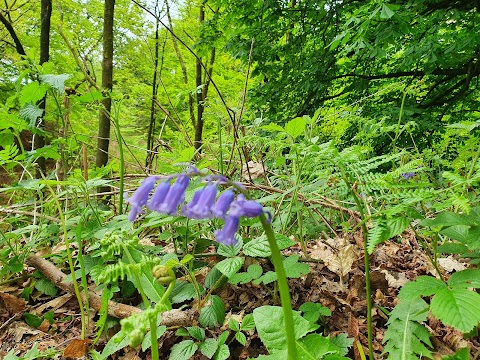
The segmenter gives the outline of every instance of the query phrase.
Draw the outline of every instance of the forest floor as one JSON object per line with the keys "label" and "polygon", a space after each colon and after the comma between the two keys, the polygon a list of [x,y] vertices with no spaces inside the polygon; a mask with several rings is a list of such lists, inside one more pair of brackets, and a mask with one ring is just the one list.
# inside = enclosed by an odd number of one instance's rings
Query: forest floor
{"label": "forest floor", "polygon": [[[353,359],[361,359],[356,343],[360,342],[366,350],[367,339],[365,281],[362,237],[358,233],[339,235],[336,239],[312,241],[306,247],[308,254],[304,254],[299,246],[284,251],[284,255],[299,254],[302,260],[310,265],[310,274],[289,281],[294,309],[306,302],[320,303],[329,308],[333,315],[324,319],[324,334],[332,335],[343,333],[356,340],[348,356]],[[91,346],[90,341],[72,341],[81,337],[81,322],[78,304],[75,297],[63,290],[53,298],[34,290],[27,304],[20,296],[31,280],[27,277],[0,286],[0,359],[14,348],[16,356],[22,356],[37,343],[40,352],[53,347],[57,352],[56,358],[81,358]],[[395,241],[388,241],[377,247],[371,258],[371,278],[373,307],[373,337],[375,354],[378,359],[382,358],[384,334],[388,317],[381,309],[389,311],[397,304],[399,288],[407,281],[422,275],[435,275],[435,271],[427,256],[416,241],[413,231],[406,231]],[[241,317],[264,305],[276,305],[270,288],[261,285],[255,286],[250,283],[243,285],[226,285],[216,293],[225,301],[227,316]],[[435,359],[440,359],[442,355],[451,354],[463,347],[469,347],[472,354],[478,353],[480,346],[480,337],[464,340],[461,333],[443,325],[429,314],[426,325],[431,335]],[[245,359],[268,353],[253,330],[247,336],[247,344],[243,346],[234,340],[230,343],[231,359]],[[176,329],[170,329],[160,339],[161,359],[168,359],[171,346],[182,340],[174,334]],[[110,357],[118,360],[150,359],[150,353],[127,347]],[[26,312],[40,316],[53,310],[53,323],[46,321],[36,328],[28,326],[21,314]],[[447,258],[438,262],[445,278],[451,273],[463,269],[465,265],[453,259]],[[118,327],[110,330],[95,346],[96,351],[101,351],[109,337],[118,331]],[[209,330],[208,336],[215,337],[226,329]],[[90,325],[92,332],[98,315],[92,313]],[[264,270],[273,270],[271,264],[266,261],[261,264]],[[198,353],[193,359],[208,359]],[[30,266],[27,273],[32,274],[36,269]],[[131,299],[131,305],[138,305]]]}

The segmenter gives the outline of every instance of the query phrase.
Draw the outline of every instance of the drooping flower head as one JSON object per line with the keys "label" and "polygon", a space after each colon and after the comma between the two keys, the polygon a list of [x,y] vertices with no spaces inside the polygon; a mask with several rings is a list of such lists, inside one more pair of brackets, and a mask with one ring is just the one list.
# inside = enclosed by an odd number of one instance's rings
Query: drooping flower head
{"label": "drooping flower head", "polygon": [[150,176],[145,178],[142,182],[138,188],[131,197],[128,197],[128,193],[125,192],[124,196],[125,200],[131,205],[131,210],[128,216],[128,220],[133,222],[136,218],[138,214],[144,213],[142,207],[147,203],[150,193],[154,187],[155,184],[159,177],[155,176]]}
{"label": "drooping flower head", "polygon": [[215,201],[217,192],[217,186],[212,183],[208,183],[204,188],[197,191],[194,197],[190,203],[185,206],[182,210],[182,214],[188,218],[197,219],[204,219],[211,218],[212,214],[211,209]]}
{"label": "drooping flower head", "polygon": [[231,190],[227,189],[221,194],[216,202],[212,208],[211,211],[213,215],[213,216],[224,219],[234,199],[235,195],[235,193]]}
{"label": "drooping flower head", "polygon": [[156,211],[170,215],[176,213],[179,205],[184,201],[185,191],[188,186],[190,179],[190,177],[184,174],[181,174],[170,188],[167,193],[164,200],[158,207]]}
{"label": "drooping flower head", "polygon": [[235,245],[237,241],[235,238],[235,234],[239,227],[239,218],[235,216],[227,216],[224,226],[221,230],[217,230],[214,232],[215,238],[217,242],[222,243],[226,245],[231,246]]}
{"label": "drooping flower head", "polygon": [[147,205],[148,208],[153,211],[158,211],[162,203],[164,202],[169,191],[171,186],[170,186],[169,182],[165,181],[162,181],[157,187],[150,200]]}
{"label": "drooping flower head", "polygon": [[406,173],[403,173],[399,175],[405,179],[406,180],[408,180],[416,175],[414,174],[416,173],[410,172]]}

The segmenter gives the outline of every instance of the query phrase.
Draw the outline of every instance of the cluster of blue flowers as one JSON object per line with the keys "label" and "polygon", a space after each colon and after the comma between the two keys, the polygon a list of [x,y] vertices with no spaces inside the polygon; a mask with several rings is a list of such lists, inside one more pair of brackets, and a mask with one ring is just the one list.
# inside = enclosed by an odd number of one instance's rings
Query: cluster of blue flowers
{"label": "cluster of blue flowers", "polygon": [[[144,206],[151,210],[159,213],[171,215],[178,214],[179,207],[181,215],[193,219],[206,219],[219,218],[225,221],[223,229],[215,231],[216,241],[230,246],[236,243],[235,234],[239,227],[240,217],[256,217],[264,213],[263,207],[256,201],[246,199],[243,194],[237,194],[231,189],[224,190],[217,199],[218,185],[227,183],[226,177],[218,176],[205,176],[206,185],[195,193],[191,201],[180,208],[185,200],[185,193],[190,181],[190,174],[181,174],[165,178],[155,187],[156,183],[162,178],[158,176],[148,176],[130,198],[126,193],[124,198],[131,206],[131,210],[128,216],[129,221],[134,221],[138,215],[143,213]],[[172,184],[173,178],[177,179]]]}

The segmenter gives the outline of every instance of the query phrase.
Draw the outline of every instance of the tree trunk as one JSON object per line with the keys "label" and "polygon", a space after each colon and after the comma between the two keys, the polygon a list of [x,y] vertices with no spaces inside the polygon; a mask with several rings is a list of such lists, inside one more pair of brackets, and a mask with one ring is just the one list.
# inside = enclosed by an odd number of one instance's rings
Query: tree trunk
{"label": "tree trunk", "polygon": [[[147,148],[146,167],[150,169],[154,159],[153,148],[153,140],[155,127],[156,117],[156,109],[155,102],[157,98],[158,86],[158,82],[157,78],[158,74],[159,56],[159,24],[158,17],[156,17],[155,40],[155,51],[154,66],[152,86],[152,98],[150,112],[150,121],[147,138]],[[155,7],[155,13],[157,16],[158,10],[158,6],[159,4],[157,0]]]}
{"label": "tree trunk", "polygon": [[[41,0],[41,22],[40,45],[40,65],[41,65],[49,61],[50,35],[52,4],[51,0]],[[42,131],[44,130],[45,126],[44,120],[45,116],[46,100],[46,95],[38,104],[39,108],[43,110],[43,115],[37,121],[37,128]],[[35,161],[38,167],[36,173],[37,178],[41,178],[41,173],[46,173],[45,157],[40,157]],[[34,136],[33,149],[40,149],[46,144],[43,135],[37,134]]]}
{"label": "tree trunk", "polygon": [[102,101],[102,107],[100,110],[99,115],[98,138],[97,143],[96,166],[101,167],[106,165],[108,161],[109,144],[110,136],[110,123],[111,101],[110,93],[112,89],[113,81],[113,34],[114,12],[115,0],[105,0],[104,11],[103,45],[102,81],[102,89],[106,92],[105,97]]}

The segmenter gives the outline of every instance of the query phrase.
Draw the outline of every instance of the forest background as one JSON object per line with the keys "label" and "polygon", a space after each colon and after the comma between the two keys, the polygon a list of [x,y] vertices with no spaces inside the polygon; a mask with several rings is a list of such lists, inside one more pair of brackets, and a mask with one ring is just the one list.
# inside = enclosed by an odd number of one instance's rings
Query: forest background
{"label": "forest background", "polygon": [[[39,268],[35,251],[69,274],[77,272],[84,292],[94,285],[107,297],[147,308],[158,302],[170,308],[182,304],[200,313],[200,320],[175,333],[158,319],[159,333],[149,336],[141,355],[160,339],[171,359],[206,358],[291,357],[293,346],[307,359],[369,358],[475,358],[479,357],[478,324],[480,320],[480,275],[478,271],[480,218],[477,189],[480,177],[479,108],[480,1],[410,0],[290,1],[210,0],[182,2],[121,0],[41,1],[5,0],[0,9],[0,165],[2,232],[0,239],[4,293],[23,299],[29,310],[16,311],[32,326],[31,314],[44,322],[45,314],[35,312],[35,292],[56,297],[55,282]],[[125,189],[131,191],[146,174],[176,175],[189,162],[203,172],[223,175],[239,183],[273,215],[272,227],[283,254],[279,264],[265,248],[267,239],[258,221],[243,219],[236,251],[226,250],[213,241],[212,233],[222,222],[204,222],[147,213],[138,226],[128,223]],[[128,325],[116,334],[127,341],[120,347],[100,336],[109,327],[118,331],[118,322],[92,318],[98,327],[87,330],[83,311],[76,324],[82,330],[79,339],[95,338],[90,355],[104,359],[128,345]],[[258,319],[275,317],[289,323],[278,264],[284,267],[292,289],[311,288],[313,280],[322,295],[292,296],[295,325],[303,330],[292,335],[281,326],[264,327]],[[151,285],[158,295],[137,293],[136,270],[153,282],[150,270],[160,263],[176,270],[175,297],[165,300],[169,285]],[[224,319],[242,307],[239,299],[229,300],[221,290],[246,291],[243,287],[264,291],[270,302],[252,301],[250,318]],[[403,273],[405,282],[393,284],[385,273],[379,286],[370,278],[381,271]],[[109,249],[122,238],[134,255],[130,260]],[[155,318],[130,320],[146,323],[140,340],[155,327]],[[13,347],[2,350],[14,359],[23,352]],[[346,285],[333,291],[323,287],[328,282]],[[416,254],[409,267],[401,252]],[[285,313],[276,313],[278,290]],[[267,336],[273,332],[282,340],[280,345]],[[321,341],[327,341],[330,349],[317,349]],[[51,327],[64,315],[54,313]],[[130,267],[137,261],[145,265],[140,270]],[[81,290],[74,289],[82,310]],[[347,316],[340,313],[340,304],[348,307]],[[378,255],[388,253],[390,261]]]}

